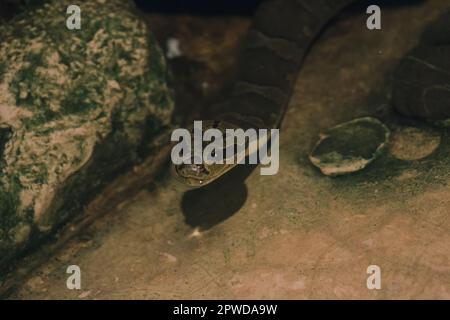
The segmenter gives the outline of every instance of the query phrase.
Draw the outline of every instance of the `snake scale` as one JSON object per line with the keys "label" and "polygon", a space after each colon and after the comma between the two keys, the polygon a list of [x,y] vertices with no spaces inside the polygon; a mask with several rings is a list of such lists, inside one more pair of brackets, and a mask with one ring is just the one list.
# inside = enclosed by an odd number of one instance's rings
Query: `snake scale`
{"label": "snake scale", "polygon": [[[240,61],[239,74],[229,96],[226,101],[211,107],[215,127],[223,131],[227,128],[240,128],[244,129],[253,128],[280,128],[284,116],[301,66],[312,44],[330,20],[337,15],[345,8],[358,0],[264,0],[258,8],[247,36]],[[177,178],[191,187],[199,187],[207,184],[219,178],[228,171],[232,169],[233,165],[221,164],[209,165],[205,164],[176,165],[174,167]],[[401,114],[426,118],[431,115],[421,110],[405,109],[404,104],[400,103],[397,109]],[[394,94],[404,100],[405,90],[397,90]],[[403,70],[400,66],[400,78]],[[445,116],[450,116],[446,109]],[[407,71],[405,77],[409,76]]]}

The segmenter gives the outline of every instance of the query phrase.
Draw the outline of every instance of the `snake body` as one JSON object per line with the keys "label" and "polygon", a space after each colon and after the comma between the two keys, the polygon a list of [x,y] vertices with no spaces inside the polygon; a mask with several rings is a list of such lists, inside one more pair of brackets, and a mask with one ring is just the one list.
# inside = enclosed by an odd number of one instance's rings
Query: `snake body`
{"label": "snake body", "polygon": [[[224,131],[228,128],[256,129],[273,128],[279,128],[287,108],[299,70],[312,44],[326,24],[344,8],[356,0],[266,0],[259,6],[249,29],[239,64],[239,74],[228,98],[225,102],[212,106],[210,111],[214,120],[211,125]],[[193,187],[203,186],[215,180],[233,168],[232,164],[185,164],[173,166],[176,177],[187,185]]]}
{"label": "snake body", "polygon": [[326,24],[344,8],[356,0],[270,0],[262,3],[257,11],[251,27],[250,27],[240,63],[240,72],[230,96],[226,103],[219,105],[217,109],[212,109],[213,113],[221,120],[236,124],[244,128],[279,128],[288,105],[299,70],[312,44]]}
{"label": "snake body", "polygon": [[[311,46],[329,21],[345,8],[358,0],[265,0],[258,8],[247,36],[240,61],[239,74],[228,99],[224,102],[211,107],[211,115],[214,120],[211,125],[223,131],[227,128],[243,128],[268,129],[280,127],[290,99],[297,76],[304,60]],[[234,165],[220,164],[185,165],[175,166],[175,175],[186,184],[192,187],[197,187],[205,185],[217,179],[225,173],[232,169]],[[410,110],[407,115],[414,116],[414,110]],[[400,112],[404,111],[399,107]]]}

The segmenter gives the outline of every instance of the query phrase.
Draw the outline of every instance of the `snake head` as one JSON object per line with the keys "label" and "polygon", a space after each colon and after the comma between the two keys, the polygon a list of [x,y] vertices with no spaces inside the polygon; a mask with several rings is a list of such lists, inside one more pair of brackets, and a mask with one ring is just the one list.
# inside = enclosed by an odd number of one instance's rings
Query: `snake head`
{"label": "snake head", "polygon": [[187,164],[173,165],[174,170],[177,178],[182,182],[192,187],[199,187],[207,184],[212,181],[211,176],[211,168],[208,168],[209,166],[203,163],[199,164],[196,164],[192,162]]}
{"label": "snake head", "polygon": [[[236,129],[237,126],[221,121],[202,121],[202,137],[205,137],[205,132],[209,129],[215,129],[219,130],[223,141],[222,156],[222,161],[214,161],[214,159],[199,159],[194,156],[193,144],[192,143],[189,157],[181,164],[172,164],[172,170],[176,179],[189,187],[195,188],[204,186],[216,180],[234,167],[237,163],[226,163],[225,155],[227,154],[226,149],[231,147],[234,151],[235,145],[233,144],[228,147],[225,143],[227,134],[226,129]],[[202,138],[202,153],[207,144],[211,143],[209,142],[205,143]],[[189,131],[194,134],[194,128]],[[211,156],[215,156],[214,151],[213,151]],[[197,139],[201,139],[201,137],[197,137]]]}

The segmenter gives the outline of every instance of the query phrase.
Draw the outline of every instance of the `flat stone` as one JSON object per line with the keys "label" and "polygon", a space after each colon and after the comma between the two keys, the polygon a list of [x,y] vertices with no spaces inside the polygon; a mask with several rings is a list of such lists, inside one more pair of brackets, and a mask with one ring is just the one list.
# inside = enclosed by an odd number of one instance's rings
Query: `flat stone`
{"label": "flat stone", "polygon": [[405,127],[394,131],[391,140],[389,150],[392,155],[401,160],[405,160],[409,161],[422,159],[432,154],[439,146],[441,142],[441,137],[439,133],[431,129],[423,129],[411,127]]}
{"label": "flat stone", "polygon": [[329,176],[334,176],[352,173],[362,170],[379,156],[385,148],[389,139],[390,131],[385,125],[375,118],[365,117],[353,120],[333,127],[320,134],[320,137],[309,157],[310,161],[323,172],[322,173]]}

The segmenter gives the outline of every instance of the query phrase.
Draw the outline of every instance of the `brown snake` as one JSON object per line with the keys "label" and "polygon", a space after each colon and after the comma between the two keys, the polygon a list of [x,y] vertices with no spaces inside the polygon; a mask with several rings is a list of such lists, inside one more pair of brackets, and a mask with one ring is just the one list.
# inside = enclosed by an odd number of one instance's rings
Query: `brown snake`
{"label": "brown snake", "polygon": [[[213,106],[214,125],[224,132],[226,128],[279,128],[281,124],[287,108],[299,70],[312,44],[330,20],[356,0],[266,0],[259,7],[247,35],[247,39],[240,62],[240,71],[231,93],[226,102]],[[214,181],[233,168],[234,164],[203,164],[174,165],[174,170],[177,178],[189,186],[194,187],[200,187]],[[426,119],[429,115],[420,110],[405,110],[401,104],[397,108],[400,113],[410,116],[417,116]],[[397,90],[396,95],[401,97],[402,91]],[[447,111],[442,116],[450,116]]]}

